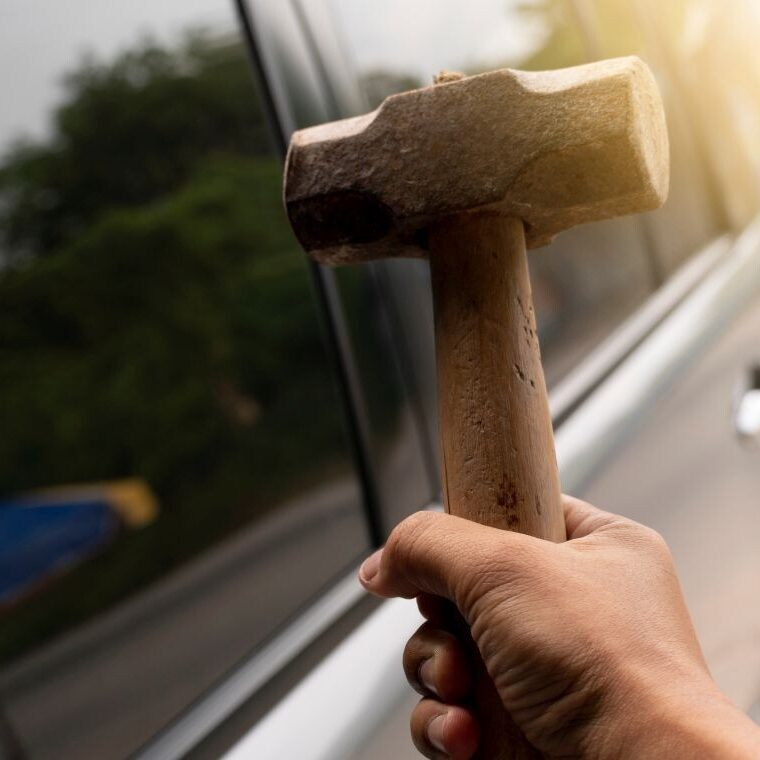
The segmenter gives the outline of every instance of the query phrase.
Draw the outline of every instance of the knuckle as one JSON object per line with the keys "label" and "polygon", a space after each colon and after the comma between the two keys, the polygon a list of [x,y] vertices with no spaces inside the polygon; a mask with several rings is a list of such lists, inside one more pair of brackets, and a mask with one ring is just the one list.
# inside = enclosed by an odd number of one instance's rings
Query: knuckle
{"label": "knuckle", "polygon": [[430,623],[425,623],[407,640],[403,654],[402,659],[405,669],[409,667],[416,673],[417,667],[422,660],[428,655],[428,651],[433,649],[430,643]]}
{"label": "knuckle", "polygon": [[665,539],[659,532],[652,528],[636,524],[635,530],[632,534],[631,539],[628,543],[628,549],[634,551],[638,558],[646,558],[652,565],[669,572],[673,571],[673,559],[671,551]]}
{"label": "knuckle", "polygon": [[670,557],[670,550],[665,539],[659,532],[652,528],[648,527],[643,527],[642,532],[642,537],[647,547],[654,553],[664,557]]}
{"label": "knuckle", "polygon": [[414,689],[419,691],[420,685],[418,675],[419,667],[421,660],[421,656],[419,648],[413,637],[406,642],[402,658],[403,669],[408,682]]}
{"label": "knuckle", "polygon": [[409,639],[408,639],[405,645],[402,656],[402,660],[405,670],[419,658],[419,648],[416,639],[416,634]]}
{"label": "knuckle", "polygon": [[622,545],[627,545],[638,552],[645,551],[655,556],[670,557],[670,549],[664,537],[656,530],[648,526],[626,519],[621,525],[622,530],[619,534]]}
{"label": "knuckle", "polygon": [[425,542],[430,531],[432,513],[421,511],[413,514],[397,525],[392,531],[386,543],[384,554],[388,561],[395,565],[405,565],[413,559],[420,544]]}

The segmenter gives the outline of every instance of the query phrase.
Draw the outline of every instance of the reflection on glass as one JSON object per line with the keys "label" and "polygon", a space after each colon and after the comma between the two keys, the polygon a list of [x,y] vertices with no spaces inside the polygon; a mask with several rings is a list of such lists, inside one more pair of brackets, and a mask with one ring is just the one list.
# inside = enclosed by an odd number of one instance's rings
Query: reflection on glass
{"label": "reflection on glass", "polygon": [[691,126],[712,172],[725,220],[739,229],[755,216],[760,205],[760,59],[757,45],[760,23],[755,0],[674,0],[665,4],[644,0],[637,0],[633,4],[642,25],[649,32],[651,53],[669,67],[674,85],[692,113]]}
{"label": "reflection on glass", "polygon": [[[367,544],[357,489],[304,258],[292,239],[281,206],[281,165],[269,145],[264,117],[252,87],[247,59],[225,3],[207,0],[196,24],[181,4],[135,2],[129,40],[99,55],[81,55],[79,40],[73,38],[55,90],[45,76],[32,83],[19,113],[0,121],[0,533],[0,569],[5,568],[0,593],[0,696],[10,729],[31,757],[119,757],[128,754],[168,722],[357,557]],[[74,35],[91,7],[69,0],[67,24],[56,33]],[[112,37],[107,14],[94,20],[92,47],[101,50]],[[4,67],[0,89],[13,103],[14,74]],[[162,25],[162,37],[147,35],[154,14]],[[18,35],[25,29],[20,1],[14,14]],[[26,40],[30,59],[43,48]],[[123,10],[110,23],[124,26]]]}
{"label": "reflection on glass", "polygon": [[420,0],[414,3],[406,3],[396,0],[380,4],[369,0],[330,0],[330,4],[362,80],[368,98],[374,106],[388,94],[429,84],[434,74],[442,69],[473,73],[503,67],[530,69],[555,68],[579,62],[583,56],[581,37],[572,23],[572,16],[567,4],[532,0],[477,0],[464,6],[457,0]]}
{"label": "reflection on glass", "polygon": [[[599,58],[636,54],[648,62],[658,80],[665,107],[670,140],[670,195],[663,209],[644,215],[642,221],[650,250],[656,252],[659,260],[656,266],[658,279],[664,278],[721,231],[721,205],[711,195],[711,178],[704,151],[700,151],[699,134],[699,119],[695,119],[682,80],[684,69],[673,57],[678,46],[666,23],[667,12],[657,12],[654,23],[649,23],[642,3],[625,0],[578,0],[576,4],[592,57]],[[667,5],[668,11],[683,1]]]}
{"label": "reflection on glass", "polygon": [[154,521],[158,511],[156,499],[144,480],[135,480],[38,491],[12,501],[0,502],[0,613],[35,595],[43,585],[52,584],[57,578],[94,555],[106,549],[118,536],[123,527],[142,528]]}
{"label": "reflection on glass", "polygon": [[456,0],[420,0],[414,3],[403,3],[398,0],[380,4],[367,0],[329,0],[357,66],[362,72],[377,75],[381,73],[427,84],[438,70],[446,69],[470,73],[506,66],[539,69],[544,59],[578,59],[582,54],[579,37],[568,21],[567,10],[559,3],[517,0],[477,0],[465,8]]}
{"label": "reflection on glass", "polygon": [[[336,274],[356,366],[361,379],[362,402],[366,410],[369,444],[382,520],[379,529],[385,537],[399,520],[411,512],[426,507],[435,497],[435,465],[422,437],[425,423],[419,403],[413,392],[414,379],[409,376],[406,364],[406,333],[395,310],[395,283],[390,279],[394,270],[389,261],[337,268]],[[424,315],[424,304],[418,304],[418,317]]]}
{"label": "reflection on glass", "polygon": [[[388,94],[428,83],[439,68],[474,73],[505,66],[527,70],[559,68],[583,63],[588,57],[588,33],[580,24],[576,6],[564,0],[533,0],[529,2],[508,2],[504,0],[474,0],[464,7],[454,0],[412,3],[390,0],[379,5],[368,0],[331,0],[331,6],[357,73],[357,78],[370,104],[376,105]],[[550,386],[557,382],[644,300],[653,288],[654,277],[640,222],[629,219],[583,227],[563,233],[553,245],[530,253],[529,259],[546,375]],[[429,304],[427,277],[410,276],[415,265],[400,263],[387,268],[392,298],[403,292],[417,304]],[[424,399],[431,399],[435,385],[432,352],[415,350],[414,356]],[[432,340],[432,325],[429,319],[409,319],[404,324],[406,344],[418,346]],[[415,296],[409,293],[408,280],[420,286]],[[397,308],[406,314],[412,311],[402,305]]]}

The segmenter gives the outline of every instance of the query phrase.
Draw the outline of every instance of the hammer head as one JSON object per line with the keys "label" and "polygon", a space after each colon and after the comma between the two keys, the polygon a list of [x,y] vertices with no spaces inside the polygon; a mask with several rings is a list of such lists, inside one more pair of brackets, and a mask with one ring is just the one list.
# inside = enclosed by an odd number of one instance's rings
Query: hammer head
{"label": "hammer head", "polygon": [[547,244],[561,230],[581,223],[654,209],[664,204],[668,191],[669,159],[667,132],[661,99],[652,74],[640,58],[628,57],[548,72],[495,71],[389,97],[376,112],[295,132],[286,161],[285,200],[291,223],[303,247],[316,260],[334,264],[388,257],[427,255],[427,228],[446,216],[491,207],[524,221],[528,248]]}

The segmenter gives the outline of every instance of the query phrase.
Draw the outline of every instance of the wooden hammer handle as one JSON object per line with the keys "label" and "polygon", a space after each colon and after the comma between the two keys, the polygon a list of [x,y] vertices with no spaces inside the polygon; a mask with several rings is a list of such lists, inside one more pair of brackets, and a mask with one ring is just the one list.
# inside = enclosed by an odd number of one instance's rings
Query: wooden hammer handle
{"label": "wooden hammer handle", "polygon": [[[439,429],[445,507],[449,513],[491,526],[516,531],[558,542],[566,539],[548,399],[541,362],[528,271],[523,223],[515,218],[484,211],[449,217],[430,230],[429,246],[434,303],[438,382]],[[537,757],[507,715],[480,661],[481,672],[476,682],[476,706],[481,720],[482,738],[478,757],[484,760]]]}

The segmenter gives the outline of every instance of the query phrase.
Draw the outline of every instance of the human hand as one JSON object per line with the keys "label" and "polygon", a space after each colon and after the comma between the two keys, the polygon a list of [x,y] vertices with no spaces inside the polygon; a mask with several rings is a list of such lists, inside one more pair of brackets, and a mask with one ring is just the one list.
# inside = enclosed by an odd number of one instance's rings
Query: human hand
{"label": "human hand", "polygon": [[476,753],[480,728],[478,715],[470,700],[475,666],[465,639],[471,636],[508,714],[534,747],[549,757],[610,758],[748,757],[760,755],[760,731],[721,695],[709,674],[678,584],[670,552],[655,531],[566,496],[564,500],[568,542],[557,544],[486,527],[451,516],[428,512],[415,514],[395,528],[386,545],[363,564],[359,577],[368,591],[381,596],[415,597],[427,621],[408,642],[403,664],[410,683],[425,696],[410,718],[414,743],[427,757],[466,760]]}

